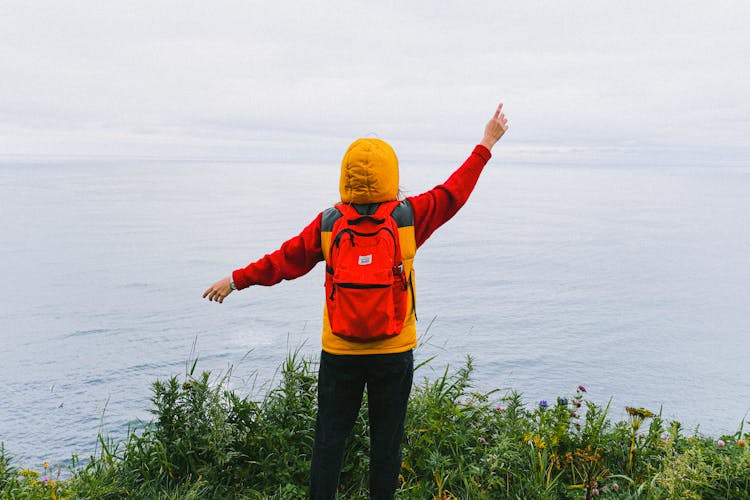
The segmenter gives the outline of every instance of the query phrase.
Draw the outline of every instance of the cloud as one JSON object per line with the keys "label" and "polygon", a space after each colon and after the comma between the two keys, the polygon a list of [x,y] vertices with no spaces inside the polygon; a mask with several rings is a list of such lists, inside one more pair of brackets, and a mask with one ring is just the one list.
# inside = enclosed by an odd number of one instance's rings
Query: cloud
{"label": "cloud", "polygon": [[203,5],[137,1],[114,5],[98,2],[14,2],[0,21],[0,59],[5,70],[0,86],[0,139],[5,154],[97,154],[170,156],[180,153],[212,155],[252,150],[268,157],[301,140],[319,155],[348,138],[371,134],[401,141],[414,150],[426,143],[454,144],[478,141],[484,123],[498,98],[504,100],[513,125],[507,141],[520,147],[680,147],[699,143],[710,149],[742,148],[750,130],[747,93],[749,37],[744,26],[750,10],[746,3],[624,2],[467,2],[439,5],[432,2],[284,2],[217,2]]}

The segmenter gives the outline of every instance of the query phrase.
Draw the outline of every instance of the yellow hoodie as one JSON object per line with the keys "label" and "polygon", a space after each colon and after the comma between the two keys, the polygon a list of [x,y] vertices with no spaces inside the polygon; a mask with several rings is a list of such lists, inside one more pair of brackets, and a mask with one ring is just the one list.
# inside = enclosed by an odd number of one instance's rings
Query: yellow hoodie
{"label": "yellow hoodie", "polygon": [[[399,184],[398,160],[391,146],[379,139],[366,138],[356,140],[348,149],[343,158],[341,167],[340,188],[341,202],[364,205],[395,200],[398,198]],[[325,351],[334,354],[381,354],[403,352],[416,347],[415,285],[413,263],[416,250],[416,244],[412,213],[408,202],[404,201],[394,212],[394,217],[397,221],[405,274],[409,278],[410,293],[405,322],[400,334],[387,339],[365,343],[348,341],[332,333],[326,308],[324,307],[322,346]],[[335,208],[324,212],[321,235],[322,252],[328,264],[330,254],[331,231],[333,223],[331,219],[339,213]]]}

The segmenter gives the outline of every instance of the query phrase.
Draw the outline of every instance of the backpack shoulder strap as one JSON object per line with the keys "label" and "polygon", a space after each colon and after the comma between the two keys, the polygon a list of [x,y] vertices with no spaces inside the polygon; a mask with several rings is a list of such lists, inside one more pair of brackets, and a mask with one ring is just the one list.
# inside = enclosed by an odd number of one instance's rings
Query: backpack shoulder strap
{"label": "backpack shoulder strap", "polygon": [[338,206],[330,207],[323,211],[322,215],[321,226],[321,231],[326,232],[331,232],[336,221],[343,216],[342,210],[339,210]]}
{"label": "backpack shoulder strap", "polygon": [[412,207],[408,200],[401,200],[395,207],[391,212],[391,216],[396,222],[398,227],[406,227],[414,225],[414,216]]}
{"label": "backpack shoulder strap", "polygon": [[[410,203],[406,200],[381,203],[372,215],[377,214],[382,217],[386,216],[390,211],[390,216],[396,221],[397,227],[402,227],[413,226],[414,222],[413,210]],[[339,203],[325,210],[322,215],[321,230],[325,232],[329,232],[333,230],[334,225],[338,219],[345,215],[355,218],[359,217],[360,215],[356,208],[347,204]]]}

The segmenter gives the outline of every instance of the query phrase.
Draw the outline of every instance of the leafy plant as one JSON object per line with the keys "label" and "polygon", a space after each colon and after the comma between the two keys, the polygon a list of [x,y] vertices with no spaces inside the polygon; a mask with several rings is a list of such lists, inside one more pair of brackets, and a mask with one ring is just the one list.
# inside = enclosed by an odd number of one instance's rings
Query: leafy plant
{"label": "leafy plant", "polygon": [[[420,499],[573,498],[750,498],[750,447],[742,424],[736,433],[711,439],[698,435],[686,436],[677,421],[666,426],[658,414],[631,407],[627,420],[613,423],[609,419],[610,404],[598,405],[586,399],[586,387],[578,386],[573,395],[525,405],[521,393],[478,392],[471,387],[472,360],[468,357],[464,366],[414,386],[407,416],[399,497]],[[190,499],[240,498],[298,499],[306,496],[316,411],[316,363],[302,359],[294,350],[281,366],[279,383],[259,400],[228,390],[230,373],[213,377],[208,371],[197,375],[194,361],[182,380],[175,377],[153,383],[152,421],[132,429],[122,443],[100,436],[96,454],[83,462],[74,456],[70,479],[60,479],[61,469],[44,464],[40,471],[16,468],[0,443],[0,499],[135,498]],[[347,446],[340,484],[341,498],[368,498],[369,435],[366,398]]]}

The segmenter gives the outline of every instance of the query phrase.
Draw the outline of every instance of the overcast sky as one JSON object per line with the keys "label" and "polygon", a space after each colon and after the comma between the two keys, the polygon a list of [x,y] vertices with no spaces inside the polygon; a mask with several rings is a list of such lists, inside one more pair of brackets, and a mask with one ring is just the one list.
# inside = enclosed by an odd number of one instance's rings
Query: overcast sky
{"label": "overcast sky", "polygon": [[414,160],[466,149],[480,140],[484,124],[499,100],[503,101],[512,126],[503,143],[508,156],[530,158],[560,151],[583,155],[654,151],[674,155],[699,154],[735,162],[747,159],[750,125],[750,2],[661,1],[408,1],[394,2],[210,1],[0,1],[0,156],[123,156],[169,158],[327,161],[339,158],[350,141],[359,136],[377,135]]}

